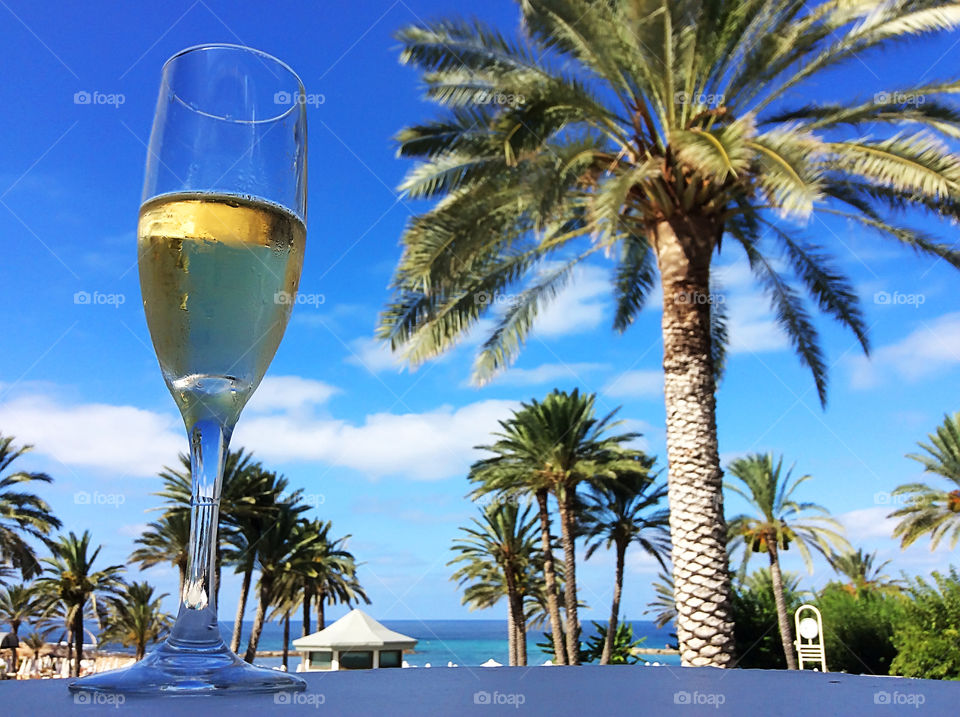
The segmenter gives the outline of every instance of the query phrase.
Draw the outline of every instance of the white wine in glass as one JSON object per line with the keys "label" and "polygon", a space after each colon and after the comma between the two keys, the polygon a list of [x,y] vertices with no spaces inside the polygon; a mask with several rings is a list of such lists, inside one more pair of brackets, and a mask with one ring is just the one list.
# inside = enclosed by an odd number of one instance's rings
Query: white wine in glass
{"label": "white wine in glass", "polygon": [[303,84],[289,67],[266,53],[236,45],[206,45],[183,50],[165,63],[147,158],[143,197],[138,226],[138,260],[145,315],[163,376],[182,414],[189,440],[191,465],[190,538],[186,573],[177,618],[168,638],[141,661],[126,669],[92,675],[70,683],[72,691],[142,694],[197,694],[302,690],[306,683],[297,676],[248,664],[228,649],[219,632],[216,598],[217,531],[223,467],[233,429],[246,402],[259,385],[279,345],[288,322],[300,276],[306,236],[306,122]]}

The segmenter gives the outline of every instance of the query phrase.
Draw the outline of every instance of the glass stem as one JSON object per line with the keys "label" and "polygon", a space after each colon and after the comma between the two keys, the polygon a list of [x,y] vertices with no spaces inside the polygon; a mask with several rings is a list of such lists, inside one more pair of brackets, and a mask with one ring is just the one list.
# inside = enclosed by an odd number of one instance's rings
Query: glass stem
{"label": "glass stem", "polygon": [[186,577],[183,588],[179,612],[169,640],[172,644],[183,646],[215,645],[222,642],[217,621],[216,582],[217,537],[222,478],[232,426],[226,426],[217,419],[208,417],[197,420],[188,430],[192,480],[192,488],[190,508],[191,528]]}

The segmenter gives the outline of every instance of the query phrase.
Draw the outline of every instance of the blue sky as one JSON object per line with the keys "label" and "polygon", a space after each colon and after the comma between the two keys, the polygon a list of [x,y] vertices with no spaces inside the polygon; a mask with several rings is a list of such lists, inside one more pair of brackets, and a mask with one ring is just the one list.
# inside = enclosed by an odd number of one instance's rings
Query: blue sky
{"label": "blue sky", "polygon": [[[519,401],[542,396],[555,386],[596,391],[605,411],[618,407],[664,466],[664,445],[659,314],[655,305],[622,337],[611,333],[610,266],[592,263],[547,314],[516,367],[482,390],[469,386],[470,345],[413,373],[399,370],[371,338],[406,220],[417,209],[394,191],[409,164],[395,158],[391,138],[403,125],[429,117],[415,73],[398,65],[393,31],[406,24],[459,11],[458,3],[424,0],[342,3],[170,2],[152,6],[115,2],[49,5],[1,0],[0,37],[8,61],[0,93],[0,231],[5,253],[0,268],[0,296],[7,307],[0,358],[0,431],[37,446],[20,468],[49,471],[57,483],[41,491],[71,530],[91,529],[106,562],[123,563],[157,502],[155,472],[185,448],[182,425],[161,379],[141,308],[136,266],[135,231],[145,153],[162,62],[178,49],[203,42],[242,42],[287,60],[323,103],[309,108],[310,158],[308,244],[300,291],[323,299],[298,305],[269,375],[242,418],[234,440],[289,477],[350,542],[378,617],[399,619],[468,617],[446,567],[451,539],[476,510],[463,498],[472,450]],[[889,538],[889,490],[919,477],[917,465],[903,457],[956,405],[960,336],[955,273],[944,263],[914,256],[842,222],[813,220],[804,234],[831,249],[860,290],[875,351],[869,363],[860,356],[853,337],[820,318],[832,378],[829,407],[821,411],[810,377],[791,354],[738,254],[725,250],[718,261],[732,321],[732,360],[719,394],[719,438],[724,461],[751,451],[775,450],[813,477],[801,497],[823,503],[848,526],[850,539],[893,560],[894,571],[925,572],[950,562],[947,550],[931,553],[923,542],[902,553]],[[891,54],[863,57],[802,93],[818,99],[853,92],[866,97],[917,76],[941,77],[960,62],[960,36],[904,45]],[[582,567],[583,619],[607,617],[613,559],[600,553]],[[656,570],[637,552],[629,560],[623,612],[640,620]],[[474,11],[508,31],[516,26],[517,10],[510,0],[487,0]],[[238,581],[226,572],[220,612],[234,615]],[[75,104],[76,92],[122,95],[122,104]],[[173,571],[154,568],[147,575],[165,591],[176,592]],[[820,563],[809,584],[824,582],[830,572]],[[89,304],[74,303],[77,291],[97,297]],[[949,238],[953,227],[930,227]],[[498,609],[476,617],[502,617]]]}

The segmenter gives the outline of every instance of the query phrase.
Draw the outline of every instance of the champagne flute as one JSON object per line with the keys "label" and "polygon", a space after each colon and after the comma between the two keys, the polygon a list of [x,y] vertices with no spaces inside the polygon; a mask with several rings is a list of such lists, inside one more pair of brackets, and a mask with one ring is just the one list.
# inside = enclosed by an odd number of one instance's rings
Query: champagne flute
{"label": "champagne flute", "polygon": [[221,480],[230,437],[242,409],[259,384],[278,347],[289,318],[300,277],[306,232],[306,130],[304,86],[286,64],[260,51],[241,46],[218,44],[184,49],[165,63],[146,164],[146,175],[138,228],[138,258],[144,310],[163,376],[183,416],[190,444],[192,482],[190,548],[178,616],[167,640],[143,660],[129,668],[90,676],[71,683],[71,690],[135,693],[263,692],[304,689],[305,683],[297,676],[249,665],[229,650],[220,635],[217,619],[215,561]]}

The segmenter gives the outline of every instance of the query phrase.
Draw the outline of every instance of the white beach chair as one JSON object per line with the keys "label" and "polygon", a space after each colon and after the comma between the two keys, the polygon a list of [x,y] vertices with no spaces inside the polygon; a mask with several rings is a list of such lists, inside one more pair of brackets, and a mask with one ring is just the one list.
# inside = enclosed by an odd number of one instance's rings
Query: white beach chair
{"label": "white beach chair", "polygon": [[827,671],[821,614],[815,606],[807,604],[799,607],[795,613],[795,627],[796,639],[794,643],[798,652],[799,669],[804,669],[804,663],[815,665],[819,664],[819,668],[814,665],[813,669],[823,672]]}

